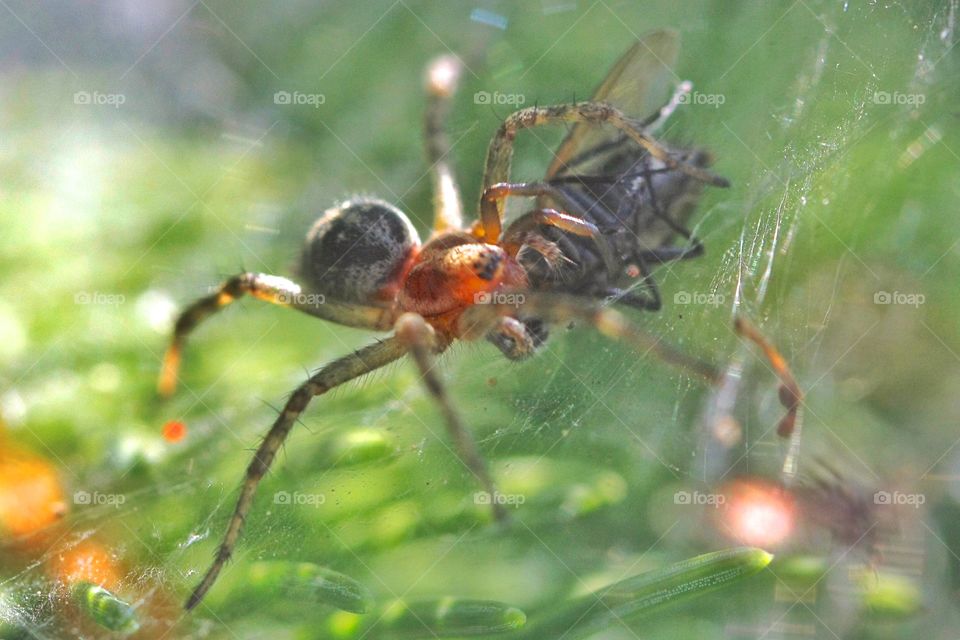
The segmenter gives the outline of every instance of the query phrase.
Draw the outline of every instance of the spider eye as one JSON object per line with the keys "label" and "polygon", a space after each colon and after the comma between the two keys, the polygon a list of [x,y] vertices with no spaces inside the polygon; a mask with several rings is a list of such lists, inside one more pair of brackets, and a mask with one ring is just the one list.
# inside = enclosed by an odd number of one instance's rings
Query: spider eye
{"label": "spider eye", "polygon": [[359,198],[347,201],[326,211],[309,231],[301,260],[300,274],[314,291],[344,302],[366,303],[392,296],[391,285],[395,284],[412,253],[420,244],[419,236],[406,215],[394,206],[377,199]]}

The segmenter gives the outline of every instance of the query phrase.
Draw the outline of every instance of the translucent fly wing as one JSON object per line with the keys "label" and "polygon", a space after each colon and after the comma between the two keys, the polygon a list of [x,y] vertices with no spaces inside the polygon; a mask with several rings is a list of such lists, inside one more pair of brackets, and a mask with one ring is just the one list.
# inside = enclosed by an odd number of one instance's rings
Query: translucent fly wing
{"label": "translucent fly wing", "polygon": [[[611,104],[631,117],[644,118],[654,113],[666,102],[671,86],[678,82],[672,70],[679,52],[679,34],[673,30],[657,30],[644,35],[617,61],[591,99]],[[553,177],[572,174],[588,175],[592,167],[603,165],[606,152],[619,152],[623,136],[613,128],[581,123],[573,127],[558,149],[546,175],[547,180]]]}

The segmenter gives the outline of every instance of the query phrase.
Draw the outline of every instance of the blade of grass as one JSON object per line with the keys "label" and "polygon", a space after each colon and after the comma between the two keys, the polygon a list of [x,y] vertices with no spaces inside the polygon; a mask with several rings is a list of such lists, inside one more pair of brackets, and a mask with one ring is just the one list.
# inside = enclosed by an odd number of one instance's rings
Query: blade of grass
{"label": "blade of grass", "polygon": [[665,606],[690,598],[700,596],[720,588],[729,586],[762,570],[771,562],[773,556],[760,548],[739,547],[705,554],[672,564],[665,568],[640,574],[612,584],[562,605],[559,610],[539,622],[535,622],[526,629],[522,637],[531,639],[563,636],[565,640],[577,640],[622,621],[628,621],[654,612]]}

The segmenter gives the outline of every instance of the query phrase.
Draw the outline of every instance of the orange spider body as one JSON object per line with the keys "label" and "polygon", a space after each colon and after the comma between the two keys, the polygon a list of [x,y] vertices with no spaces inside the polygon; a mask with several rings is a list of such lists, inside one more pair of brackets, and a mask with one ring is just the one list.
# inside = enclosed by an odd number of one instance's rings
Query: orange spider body
{"label": "orange spider body", "polygon": [[457,323],[464,310],[498,290],[527,287],[526,270],[500,246],[481,243],[472,235],[462,232],[439,232],[426,245],[414,251],[414,258],[408,272],[404,274],[397,302],[401,311],[418,313],[442,336],[449,341],[457,336]]}

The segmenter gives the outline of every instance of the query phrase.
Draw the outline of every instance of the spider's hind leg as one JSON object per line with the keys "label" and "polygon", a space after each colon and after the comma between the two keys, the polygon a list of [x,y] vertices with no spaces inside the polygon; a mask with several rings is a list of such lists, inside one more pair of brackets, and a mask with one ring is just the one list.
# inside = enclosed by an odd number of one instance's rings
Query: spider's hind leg
{"label": "spider's hind leg", "polygon": [[[608,337],[626,342],[644,353],[652,353],[667,363],[703,379],[713,385],[721,384],[723,378],[721,370],[712,364],[688,354],[638,327],[617,311],[596,301],[576,296],[538,293],[525,294],[520,308],[524,313],[555,323],[576,320],[589,324]],[[781,382],[779,397],[780,402],[787,412],[777,427],[780,437],[790,437],[798,423],[798,413],[803,401],[803,394],[790,369],[786,360],[752,323],[742,316],[736,316],[734,328],[737,334],[760,347]],[[458,328],[460,337],[467,340],[482,337],[484,328],[494,327],[500,318],[517,316],[518,305],[502,304],[473,305],[461,318]]]}
{"label": "spider's hind leg", "polygon": [[440,407],[458,456],[463,463],[476,478],[489,497],[495,520],[501,523],[507,522],[509,518],[503,504],[499,501],[495,483],[471,433],[456,410],[436,369],[436,355],[444,349],[446,345],[439,344],[433,328],[419,315],[412,313],[406,313],[399,318],[396,324],[396,335],[406,345],[419,369],[426,388]]}
{"label": "spider's hind leg", "polygon": [[216,580],[220,572],[232,555],[260,482],[270,468],[277,453],[294,425],[313,397],[324,394],[334,388],[386,365],[402,357],[408,348],[394,336],[328,364],[302,384],[292,393],[269,431],[257,449],[247,469],[238,500],[214,560],[185,604],[187,611],[199,604]]}

